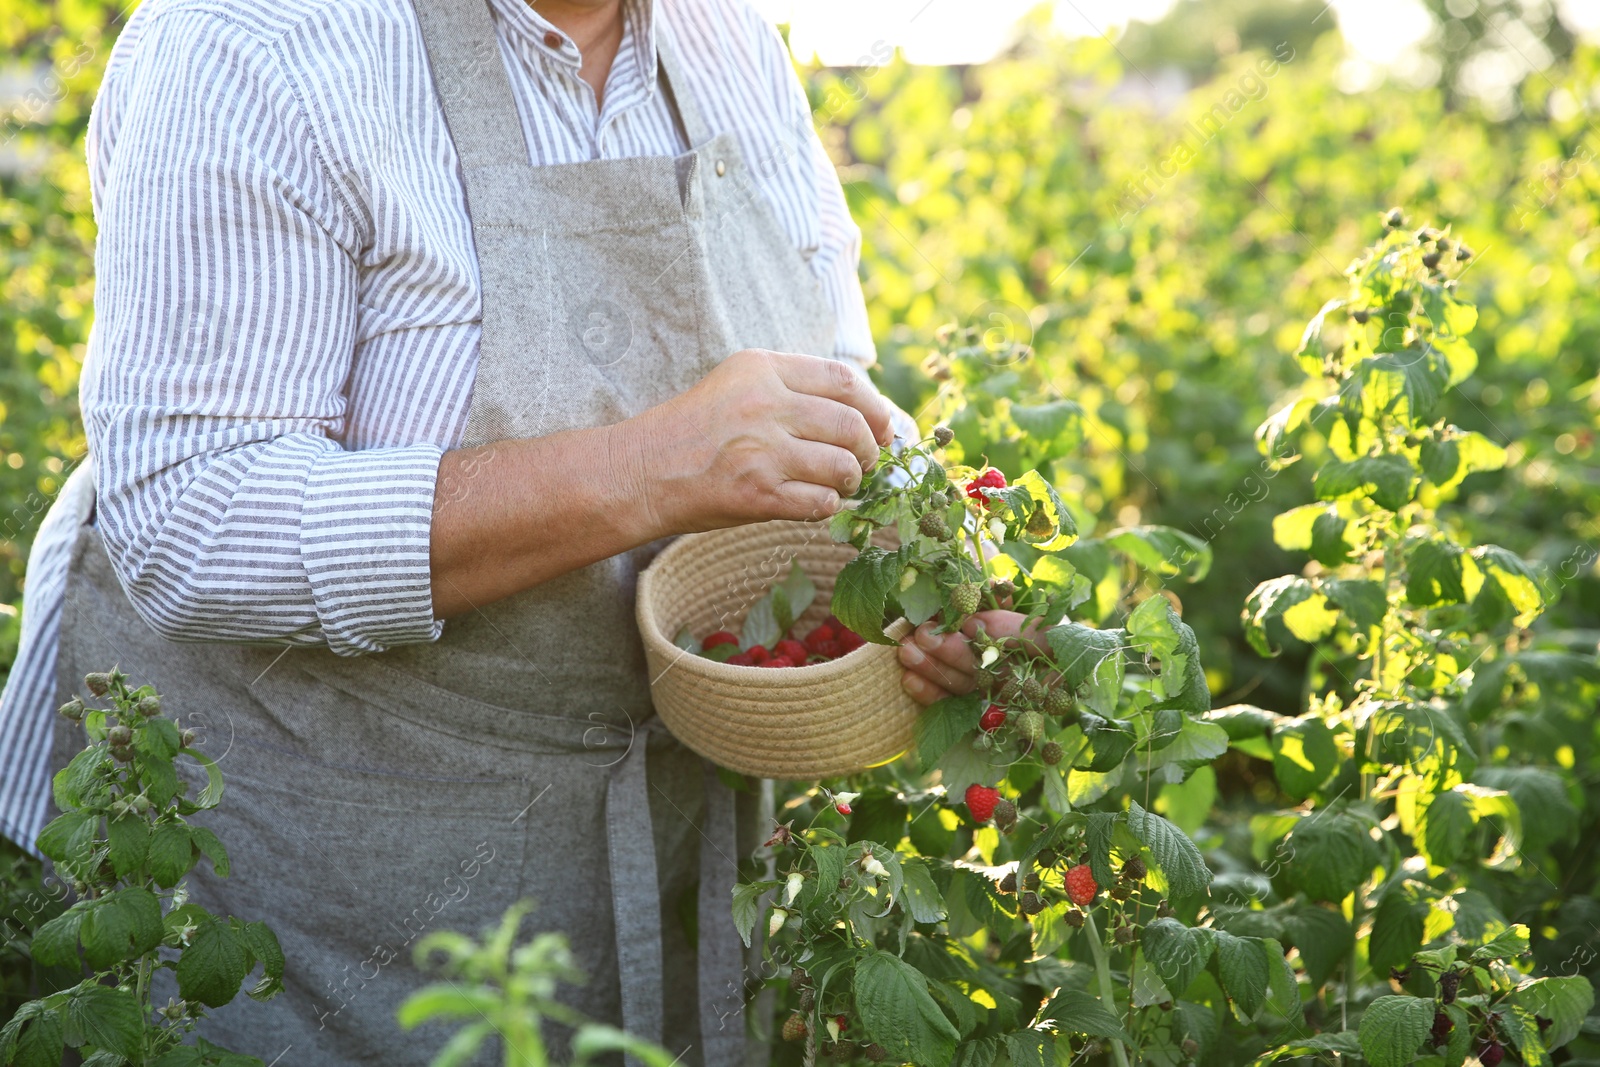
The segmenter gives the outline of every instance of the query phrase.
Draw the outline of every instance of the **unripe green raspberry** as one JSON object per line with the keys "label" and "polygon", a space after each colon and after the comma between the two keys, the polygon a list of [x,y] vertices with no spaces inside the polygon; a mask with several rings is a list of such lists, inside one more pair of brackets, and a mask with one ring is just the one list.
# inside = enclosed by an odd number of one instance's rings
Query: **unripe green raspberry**
{"label": "unripe green raspberry", "polygon": [[85,686],[94,696],[103,697],[110,689],[110,675],[104,672],[92,672],[85,676]]}
{"label": "unripe green raspberry", "polygon": [[938,540],[947,540],[952,535],[944,515],[939,511],[927,511],[919,521],[919,530],[925,536]]}
{"label": "unripe green raspberry", "polygon": [[1055,523],[1051,521],[1043,507],[1033,510],[1027,521],[1025,528],[1029,535],[1038,538],[1047,537],[1054,533],[1056,528]]}
{"label": "unripe green raspberry", "polygon": [[1059,764],[1064,756],[1064,750],[1058,742],[1050,741],[1042,745],[1041,756],[1045,764],[1053,766]]}
{"label": "unripe green raspberry", "polygon": [[137,706],[138,713],[145,718],[151,718],[160,713],[161,704],[159,696],[151,695],[141,699]]}
{"label": "unripe green raspberry", "polygon": [[951,589],[950,600],[952,608],[959,614],[963,616],[971,615],[978,610],[981,597],[981,587],[976,583],[969,582],[960,584]]}
{"label": "unripe green raspberry", "polygon": [[1048,689],[1045,695],[1044,702],[1045,709],[1052,715],[1061,716],[1069,714],[1076,709],[1076,700],[1071,690],[1064,685],[1058,685]]}
{"label": "unripe green raspberry", "polygon": [[87,708],[80,699],[74,698],[61,706],[58,710],[62,716],[74,722],[81,721]]}
{"label": "unripe green raspberry", "polygon": [[126,746],[131,742],[132,736],[130,728],[124,725],[119,724],[107,730],[107,739],[110,745],[114,747]]}
{"label": "unripe green raspberry", "polygon": [[998,702],[1008,706],[1016,702],[1021,695],[1022,690],[1020,681],[1014,676],[1008,678],[1001,687],[997,697]]}
{"label": "unripe green raspberry", "polygon": [[1034,744],[1038,743],[1044,732],[1044,718],[1038,711],[1028,710],[1016,715],[1015,724],[1019,736],[1029,743]]}
{"label": "unripe green raspberry", "polygon": [[1021,684],[1021,692],[1024,699],[1030,703],[1037,704],[1044,698],[1046,691],[1045,687],[1037,678],[1027,677]]}

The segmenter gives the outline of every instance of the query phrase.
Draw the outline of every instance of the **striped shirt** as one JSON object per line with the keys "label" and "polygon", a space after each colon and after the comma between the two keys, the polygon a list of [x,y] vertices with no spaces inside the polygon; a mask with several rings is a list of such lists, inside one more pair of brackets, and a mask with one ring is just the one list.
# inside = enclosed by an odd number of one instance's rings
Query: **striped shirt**
{"label": "striped shirt", "polygon": [[[98,229],[96,319],[80,392],[98,495],[97,525],[135,608],[170,639],[322,645],[347,656],[435,639],[428,542],[439,461],[462,435],[474,380],[481,313],[477,266],[457,161],[436,97],[412,5],[403,0],[146,0],[117,39],[90,122],[88,156]],[[744,0],[624,0],[624,36],[598,109],[574,45],[522,0],[489,0],[534,165],[678,154],[688,148],[656,75],[655,33],[670,33],[709,126],[737,136],[760,191],[822,285],[838,320],[835,356],[868,366],[874,352],[856,271],[860,239],[781,38]],[[30,555],[22,645],[0,705],[0,833],[29,845],[49,813],[48,762],[58,630],[73,530],[69,516],[51,515]]]}

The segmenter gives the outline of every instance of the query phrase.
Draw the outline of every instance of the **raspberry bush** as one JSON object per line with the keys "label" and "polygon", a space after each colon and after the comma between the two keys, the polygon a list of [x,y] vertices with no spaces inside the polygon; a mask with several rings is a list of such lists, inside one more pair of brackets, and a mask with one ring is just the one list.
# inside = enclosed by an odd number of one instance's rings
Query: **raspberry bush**
{"label": "raspberry bush", "polygon": [[[1349,269],[1349,293],[1316,316],[1296,357],[1313,383],[1260,431],[1270,461],[1316,466],[1315,503],[1285,511],[1273,525],[1281,547],[1311,557],[1302,573],[1262,583],[1243,613],[1252,644],[1268,656],[1290,641],[1315,647],[1304,709],[1292,717],[1241,704],[1213,710],[1196,640],[1161,581],[1202,579],[1210,563],[1207,546],[1177,531],[1146,526],[1080,538],[1093,519],[1042,473],[960,462],[1003,454],[1047,470],[1081,439],[1081,414],[1069,400],[1025,403],[1035,372],[1025,349],[997,354],[970,334],[951,334],[926,365],[940,383],[934,436],[883,460],[832,532],[862,550],[835,590],[836,616],[873,640],[894,616],[975,633],[980,692],[946,699],[921,715],[914,752],[896,764],[791,796],[757,872],[735,891],[734,918],[746,940],[765,933],[766,983],[782,991],[784,1057],[944,1066],[1004,1063],[1229,1064],[1333,1056],[1374,1066],[1547,1063],[1584,1028],[1594,992],[1574,967],[1530,953],[1553,887],[1539,884],[1541,854],[1575,826],[1573,766],[1592,754],[1593,657],[1538,646],[1527,629],[1548,598],[1538,571],[1501,547],[1464,544],[1440,510],[1467,476],[1505,463],[1506,450],[1441,418],[1445,395],[1473,372],[1473,309],[1456,286],[1473,253],[1448,232],[1408,229],[1395,211],[1382,238]],[[1244,761],[1280,806],[1218,808],[1214,764]],[[1005,607],[1026,616],[1028,640],[992,640],[971,615]],[[899,549],[871,545],[882,527],[897,530]]]}

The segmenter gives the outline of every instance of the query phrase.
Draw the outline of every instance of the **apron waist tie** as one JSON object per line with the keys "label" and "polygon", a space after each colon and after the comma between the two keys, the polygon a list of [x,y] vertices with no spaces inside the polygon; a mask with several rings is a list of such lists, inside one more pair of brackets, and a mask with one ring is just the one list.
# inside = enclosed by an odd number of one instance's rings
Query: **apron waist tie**
{"label": "apron waist tie", "polygon": [[[654,718],[638,730],[627,754],[613,769],[608,782],[606,817],[623,1025],[630,1035],[659,1044],[663,1037],[663,932],[655,842],[648,795],[647,756],[650,735],[664,730]],[[704,772],[705,812],[702,833],[698,898],[698,960],[699,1024],[704,1067],[738,1067],[743,1057],[744,1029],[741,946],[732,922],[719,918],[729,903],[737,876],[736,812],[733,795],[708,762]],[[628,1067],[643,1067],[635,1057],[628,1056]]]}

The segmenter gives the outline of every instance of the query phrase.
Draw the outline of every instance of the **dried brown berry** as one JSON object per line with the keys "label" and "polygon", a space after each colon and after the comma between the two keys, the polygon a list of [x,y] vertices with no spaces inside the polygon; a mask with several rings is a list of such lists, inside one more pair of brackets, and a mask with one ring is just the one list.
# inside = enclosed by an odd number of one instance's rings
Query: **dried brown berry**
{"label": "dried brown berry", "polygon": [[1119,926],[1113,932],[1114,939],[1117,943],[1125,945],[1130,943],[1134,940],[1135,932],[1133,928],[1129,926]]}
{"label": "dried brown berry", "polygon": [[816,997],[815,990],[808,986],[800,989],[797,998],[797,1002],[802,1011],[807,1012],[811,1011],[815,1006]]}
{"label": "dried brown berry", "polygon": [[1058,861],[1059,857],[1055,849],[1047,847],[1040,850],[1036,858],[1036,862],[1042,867],[1054,867]]}
{"label": "dried brown berry", "polygon": [[996,803],[993,815],[995,825],[1003,834],[1009,834],[1014,830],[1017,820],[1017,811],[1013,803],[1003,798]]}
{"label": "dried brown berry", "polygon": [[1138,855],[1130,858],[1124,863],[1121,873],[1122,877],[1134,882],[1143,882],[1148,872],[1145,862]]}
{"label": "dried brown berry", "polygon": [[941,424],[934,427],[932,432],[932,436],[936,444],[940,447],[948,446],[953,440],[955,436],[953,430],[949,426]]}
{"label": "dried brown berry", "polygon": [[1041,897],[1036,893],[1030,891],[1022,893],[1019,899],[1019,908],[1024,914],[1034,915],[1044,910],[1045,904]]}
{"label": "dried brown berry", "polygon": [[1391,229],[1400,229],[1404,224],[1404,216],[1401,208],[1395,207],[1388,212],[1385,218],[1385,225]]}
{"label": "dried brown berry", "polygon": [[1041,883],[1040,875],[1035,871],[1031,871],[1023,880],[1022,884],[1025,889],[1033,890],[1037,890]]}
{"label": "dried brown berry", "polygon": [[1158,903],[1156,914],[1158,918],[1167,918],[1174,916],[1174,910],[1168,901],[1164,899]]}
{"label": "dried brown berry", "polygon": [[1018,884],[1015,872],[1008,872],[1000,881],[998,887],[1000,892],[1008,894],[1014,894],[1017,890]]}
{"label": "dried brown berry", "polygon": [[1125,901],[1132,897],[1133,889],[1127,882],[1119,882],[1110,889],[1107,893],[1114,899],[1120,901]]}
{"label": "dried brown berry", "polygon": [[1076,928],[1080,928],[1084,925],[1085,919],[1083,913],[1076,909],[1070,909],[1065,912],[1063,917],[1065,922],[1070,926]]}
{"label": "dried brown berry", "polygon": [[1459,972],[1451,970],[1441,973],[1439,978],[1440,994],[1441,1003],[1447,1005],[1454,1003],[1457,997],[1461,976]]}
{"label": "dried brown berry", "polygon": [[886,1050],[876,1043],[868,1043],[863,1048],[863,1053],[868,1061],[874,1063],[881,1063],[886,1060],[887,1054]]}

